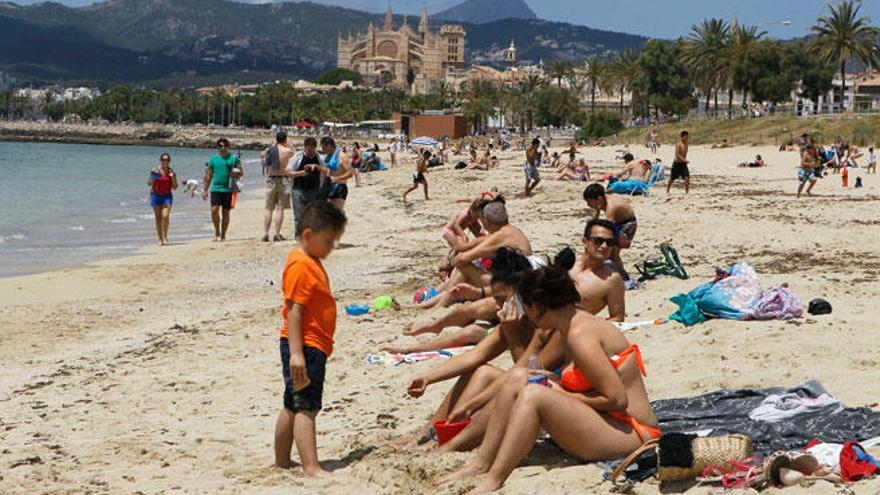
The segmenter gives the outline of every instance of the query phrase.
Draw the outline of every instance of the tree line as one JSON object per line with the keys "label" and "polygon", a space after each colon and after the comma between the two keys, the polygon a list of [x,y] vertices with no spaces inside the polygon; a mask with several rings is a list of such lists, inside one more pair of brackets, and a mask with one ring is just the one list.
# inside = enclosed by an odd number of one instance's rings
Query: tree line
{"label": "tree line", "polygon": [[[847,69],[853,61],[868,69],[878,64],[878,30],[860,11],[860,3],[846,0],[828,6],[828,14],[818,18],[809,39],[795,42],[772,41],[756,26],[741,25],[713,17],[694,25],[688,35],[675,41],[650,40],[639,50],[626,50],[609,59],[593,55],[580,63],[557,61],[550,64],[544,73],[528,73],[513,85],[484,80],[472,80],[457,88],[442,79],[426,95],[412,95],[401,89],[387,88],[377,91],[358,88],[311,94],[295,90],[288,82],[261,85],[254,94],[235,96],[219,89],[207,94],[177,90],[162,91],[118,85],[92,99],[57,101],[47,98],[40,108],[45,117],[53,121],[73,116],[87,120],[262,126],[299,121],[357,121],[389,118],[394,111],[416,112],[428,109],[454,109],[464,114],[473,130],[481,130],[494,118],[504,117],[507,126],[528,129],[538,126],[584,125],[596,111],[598,95],[613,95],[617,99],[616,112],[621,119],[656,116],[661,113],[683,115],[694,109],[720,109],[726,101],[726,113],[732,117],[735,93],[743,96],[743,101],[783,103],[795,96],[815,102],[831,90],[836,71],[845,86]],[[27,106],[10,92],[0,94],[0,111],[8,118],[21,118]],[[332,84],[347,76],[336,69],[318,80]]]}

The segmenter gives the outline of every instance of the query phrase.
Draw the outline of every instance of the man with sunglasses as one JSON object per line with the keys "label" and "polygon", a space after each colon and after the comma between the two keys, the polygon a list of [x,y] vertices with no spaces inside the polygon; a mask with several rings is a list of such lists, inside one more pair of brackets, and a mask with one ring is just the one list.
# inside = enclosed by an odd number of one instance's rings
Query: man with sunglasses
{"label": "man with sunglasses", "polygon": [[230,211],[232,207],[232,179],[243,177],[243,167],[238,157],[230,152],[230,144],[227,138],[221,138],[217,140],[218,154],[214,155],[206,164],[204,181],[205,187],[202,198],[206,200],[210,192],[212,220],[215,232],[214,242],[226,240],[226,234],[230,220]]}
{"label": "man with sunglasses", "polygon": [[584,252],[576,261],[569,273],[575,283],[581,298],[581,307],[593,314],[597,314],[607,306],[609,315],[608,320],[612,321],[623,322],[625,317],[625,292],[623,279],[619,273],[609,268],[606,262],[614,251],[617,245],[617,240],[614,234],[614,224],[608,220],[602,219],[591,219],[586,225],[583,238]]}
{"label": "man with sunglasses", "polygon": [[583,197],[590,208],[594,210],[593,218],[598,220],[600,213],[604,212],[607,219],[613,224],[616,243],[610,254],[610,259],[623,271],[624,266],[620,256],[620,250],[629,248],[635,236],[638,224],[633,208],[626,199],[619,195],[607,195],[604,187],[599,184],[591,184],[584,190]]}

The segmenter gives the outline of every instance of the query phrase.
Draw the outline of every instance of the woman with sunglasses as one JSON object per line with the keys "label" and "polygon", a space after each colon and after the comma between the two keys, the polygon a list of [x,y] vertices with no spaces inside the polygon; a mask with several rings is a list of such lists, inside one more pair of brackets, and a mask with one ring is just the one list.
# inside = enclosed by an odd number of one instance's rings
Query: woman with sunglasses
{"label": "woman with sunglasses", "polygon": [[150,204],[154,211],[156,231],[159,239],[159,245],[164,247],[168,242],[168,233],[170,222],[170,213],[173,202],[173,190],[178,189],[178,180],[176,174],[170,166],[171,158],[169,153],[162,153],[159,166],[151,170],[147,185],[151,188],[150,199]]}

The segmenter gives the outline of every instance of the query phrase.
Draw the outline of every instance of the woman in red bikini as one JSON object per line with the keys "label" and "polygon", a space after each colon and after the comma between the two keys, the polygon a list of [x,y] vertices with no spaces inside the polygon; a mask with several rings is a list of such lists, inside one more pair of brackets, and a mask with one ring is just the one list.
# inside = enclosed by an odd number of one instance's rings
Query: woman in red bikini
{"label": "woman in red bikini", "polygon": [[[500,489],[510,474],[534,446],[540,429],[544,429],[563,450],[587,462],[625,457],[647,441],[661,436],[643,381],[644,368],[638,347],[630,343],[616,327],[576,307],[581,298],[566,270],[551,266],[525,274],[518,290],[527,317],[541,328],[560,332],[569,365],[563,368],[561,380],[547,386],[536,384],[522,385],[522,380],[514,376],[495,397],[494,410],[477,458],[460,470],[438,480],[444,483],[461,477],[486,473],[485,477],[471,493],[485,493]],[[523,369],[520,373],[542,373]]]}

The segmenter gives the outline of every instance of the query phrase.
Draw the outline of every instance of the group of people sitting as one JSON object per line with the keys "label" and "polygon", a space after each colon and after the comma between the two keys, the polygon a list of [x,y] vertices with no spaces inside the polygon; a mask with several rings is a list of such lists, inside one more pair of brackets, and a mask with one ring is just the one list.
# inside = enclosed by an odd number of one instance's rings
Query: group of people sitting
{"label": "group of people sitting", "polygon": [[[570,247],[559,252],[552,261],[535,254],[527,236],[509,221],[505,200],[495,188],[474,198],[444,226],[442,236],[450,247],[448,261],[441,266],[442,282],[436,288],[436,295],[416,307],[452,307],[438,319],[406,325],[404,334],[411,336],[427,333],[439,335],[429,341],[385,347],[390,352],[416,352],[471,344],[475,347],[412,379],[406,391],[413,398],[421,397],[430,385],[452,379],[456,380],[428,423],[396,442],[402,447],[429,444],[434,421],[468,422],[466,427],[439,449],[445,451],[479,450],[473,460],[458,470],[435,480],[439,485],[467,476],[485,475],[473,493],[497,491],[544,432],[564,451],[587,461],[614,459],[626,456],[645,442],[660,436],[643,381],[645,371],[638,346],[630,343],[613,323],[625,320],[624,279],[611,261],[619,255],[620,227],[598,213],[618,217],[623,205],[609,205],[605,196],[587,198],[596,215],[588,221],[581,237],[582,251],[578,256]],[[514,365],[505,370],[489,363],[506,352]]]}

